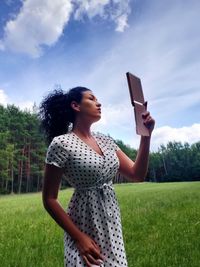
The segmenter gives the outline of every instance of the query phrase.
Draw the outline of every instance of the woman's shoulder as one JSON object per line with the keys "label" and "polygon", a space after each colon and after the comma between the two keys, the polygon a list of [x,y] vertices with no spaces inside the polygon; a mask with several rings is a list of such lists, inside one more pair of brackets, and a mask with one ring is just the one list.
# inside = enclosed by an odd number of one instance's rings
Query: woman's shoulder
{"label": "woman's shoulder", "polygon": [[97,131],[96,132],[92,131],[92,135],[96,136],[100,138],[105,139],[107,138],[107,135],[101,132]]}
{"label": "woman's shoulder", "polygon": [[112,141],[113,139],[109,134],[105,134],[101,132],[92,132],[94,135],[105,141]]}
{"label": "woman's shoulder", "polygon": [[65,133],[67,134],[58,135],[60,136],[55,136],[52,140],[51,144],[55,144],[55,143],[60,145],[65,144],[72,141],[71,140],[72,137],[70,133]]}

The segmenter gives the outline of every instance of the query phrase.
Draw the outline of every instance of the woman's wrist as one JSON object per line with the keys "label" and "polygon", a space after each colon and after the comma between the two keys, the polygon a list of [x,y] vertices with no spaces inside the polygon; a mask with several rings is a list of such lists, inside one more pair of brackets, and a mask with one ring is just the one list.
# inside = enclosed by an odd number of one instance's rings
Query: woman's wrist
{"label": "woman's wrist", "polygon": [[149,136],[141,136],[141,140],[146,141],[150,141],[151,137],[151,133]]}

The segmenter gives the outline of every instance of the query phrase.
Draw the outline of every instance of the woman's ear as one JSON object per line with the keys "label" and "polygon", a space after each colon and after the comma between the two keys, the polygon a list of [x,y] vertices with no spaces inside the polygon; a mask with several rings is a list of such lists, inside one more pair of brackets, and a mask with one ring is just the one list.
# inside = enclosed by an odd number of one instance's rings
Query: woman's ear
{"label": "woman's ear", "polygon": [[72,109],[76,111],[80,111],[80,106],[76,101],[72,101],[71,104]]}

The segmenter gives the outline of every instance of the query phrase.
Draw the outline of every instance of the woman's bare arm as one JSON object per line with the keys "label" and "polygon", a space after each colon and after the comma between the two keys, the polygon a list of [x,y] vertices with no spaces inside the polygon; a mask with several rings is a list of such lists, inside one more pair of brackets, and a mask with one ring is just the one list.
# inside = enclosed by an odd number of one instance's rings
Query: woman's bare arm
{"label": "woman's bare arm", "polygon": [[140,145],[135,162],[130,159],[121,149],[116,152],[120,162],[119,172],[132,182],[143,182],[145,178],[148,168],[149,155],[150,137],[146,137],[142,136],[141,138]]}
{"label": "woman's bare arm", "polygon": [[104,260],[104,256],[101,255],[100,248],[93,239],[92,239],[78,228],[71,219],[65,211],[57,200],[59,188],[63,171],[62,169],[50,164],[46,164],[45,171],[43,187],[42,195],[44,207],[55,221],[70,235],[75,242],[77,247],[79,250],[87,266],[88,267],[92,267],[91,263],[92,264],[100,265],[99,260]]}
{"label": "woman's bare arm", "polygon": [[54,165],[46,164],[45,171],[44,179],[43,188],[42,194],[43,202],[45,208],[51,216],[64,230],[70,234],[70,235],[75,241],[79,239],[79,238],[82,233],[74,223],[62,207],[57,199],[58,195],[59,188],[63,171],[62,169],[55,166]]}
{"label": "woman's bare arm", "polygon": [[149,136],[141,136],[140,144],[139,148],[135,162],[130,159],[123,151],[119,150],[116,152],[120,162],[119,172],[123,175],[129,180],[133,182],[143,182],[147,173],[149,161],[149,154],[150,144],[151,134],[154,128],[155,124],[155,120],[151,117],[149,112],[147,111],[142,115],[144,125],[148,128],[149,132]]}

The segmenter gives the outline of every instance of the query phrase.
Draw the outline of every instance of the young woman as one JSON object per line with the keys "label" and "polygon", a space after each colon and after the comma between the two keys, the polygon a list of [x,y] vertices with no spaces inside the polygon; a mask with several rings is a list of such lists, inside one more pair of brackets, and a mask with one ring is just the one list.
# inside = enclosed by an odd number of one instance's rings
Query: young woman
{"label": "young woman", "polygon": [[[141,137],[140,147],[135,162],[125,155],[111,137],[98,133],[91,132],[91,125],[101,119],[101,105],[96,98],[92,91],[84,87],[76,87],[65,93],[61,90],[48,95],[41,104],[40,111],[43,126],[46,132],[47,138],[50,144],[46,156],[46,163],[43,187],[43,203],[45,208],[52,217],[64,230],[64,265],[70,267],[94,266],[111,267],[127,267],[127,261],[123,238],[119,205],[116,196],[112,183],[112,179],[118,171],[132,182],[143,182],[147,172],[150,141],[150,137]],[[62,208],[57,199],[60,182],[64,173],[69,184],[75,189],[73,195],[66,211]],[[150,135],[154,127],[155,122],[147,111],[143,116],[145,126],[149,129]]]}

